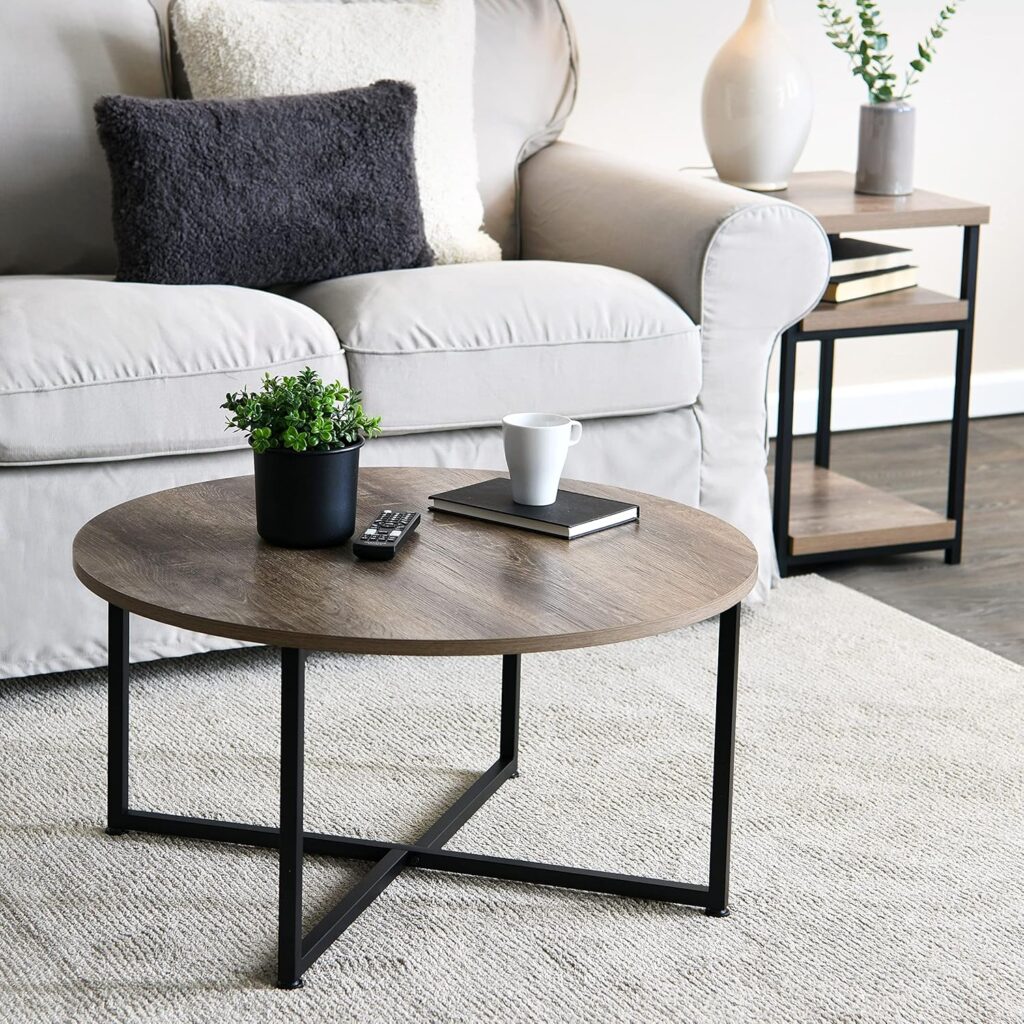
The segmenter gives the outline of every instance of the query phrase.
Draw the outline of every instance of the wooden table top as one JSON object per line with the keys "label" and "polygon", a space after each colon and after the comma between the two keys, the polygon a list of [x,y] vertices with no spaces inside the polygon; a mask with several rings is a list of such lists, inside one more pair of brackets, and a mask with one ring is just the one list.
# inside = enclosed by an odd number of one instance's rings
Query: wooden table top
{"label": "wooden table top", "polygon": [[78,532],[72,553],[77,578],[101,598],[146,618],[216,635],[284,647],[354,652],[429,655],[509,654],[577,648],[654,635],[706,619],[734,605],[752,589],[757,573],[757,552],[741,532],[711,515],[665,499],[609,487],[565,481],[566,487],[640,504],[641,521],[569,541],[425,509],[428,495],[488,478],[497,474],[463,469],[361,469],[356,530],[386,507],[421,511],[422,523],[390,562],[359,562],[348,544],[331,549],[297,550],[269,546],[256,534],[253,478],[239,477],[185,486],[137,498],[100,514]]}
{"label": "wooden table top", "polygon": [[906,196],[875,196],[858,194],[854,190],[854,174],[841,171],[820,171],[794,173],[786,190],[770,193],[774,197],[788,201],[810,212],[829,233],[918,227],[979,225],[988,223],[991,209],[986,205],[919,189]]}

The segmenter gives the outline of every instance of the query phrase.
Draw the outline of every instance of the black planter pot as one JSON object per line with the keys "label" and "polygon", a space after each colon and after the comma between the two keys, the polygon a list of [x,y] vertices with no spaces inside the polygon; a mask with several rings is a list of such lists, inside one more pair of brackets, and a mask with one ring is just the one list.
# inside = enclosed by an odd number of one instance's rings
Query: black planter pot
{"label": "black planter pot", "polygon": [[336,451],[296,453],[286,449],[277,449],[254,455],[257,531],[268,543],[286,547],[307,548],[337,546],[348,540],[354,534],[360,448],[364,445],[361,441]]}

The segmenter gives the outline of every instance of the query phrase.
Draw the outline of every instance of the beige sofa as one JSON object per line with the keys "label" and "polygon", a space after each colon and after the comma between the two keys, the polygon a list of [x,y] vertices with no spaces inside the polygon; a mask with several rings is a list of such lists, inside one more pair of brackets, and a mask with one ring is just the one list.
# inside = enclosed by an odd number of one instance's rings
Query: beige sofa
{"label": "beige sofa", "polygon": [[[616,483],[694,503],[735,523],[753,539],[762,557],[756,597],[765,598],[774,576],[766,461],[766,369],[775,338],[816,303],[829,273],[826,237],[812,217],[786,204],[683,174],[650,171],[618,158],[556,141],[577,87],[571,26],[558,0],[477,0],[477,136],[487,231],[503,245],[504,262],[376,274],[325,282],[284,295],[222,286],[177,287],[116,283],[106,167],[96,141],[90,106],[101,94],[168,95],[171,77],[158,12],[144,0],[13,0],[0,6],[0,62],[5,67],[0,154],[0,677],[100,665],[106,659],[104,607],[72,577],[69,548],[75,531],[96,512],[133,496],[189,482],[250,471],[251,457],[236,435],[226,433],[219,404],[228,390],[307,365],[362,388],[368,409],[383,416],[388,433],[364,449],[364,463],[501,467],[499,419],[508,410],[555,410],[587,421],[584,442],[571,451],[568,475]],[[142,621],[134,631],[133,658],[146,659],[208,650],[228,643]]]}

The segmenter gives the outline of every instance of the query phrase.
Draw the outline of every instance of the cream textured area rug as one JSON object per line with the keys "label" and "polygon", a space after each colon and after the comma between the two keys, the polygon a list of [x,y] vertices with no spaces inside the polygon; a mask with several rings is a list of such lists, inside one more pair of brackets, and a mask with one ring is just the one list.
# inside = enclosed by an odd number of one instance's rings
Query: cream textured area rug
{"label": "cream textured area rug", "polygon": [[[698,910],[420,871],[404,873],[307,974],[304,990],[273,989],[277,865],[272,852],[136,835],[104,835],[105,676],[93,671],[0,684],[3,760],[0,793],[0,1019],[7,1021],[439,1022],[1018,1021],[1024,1017],[1024,669],[839,585],[808,576],[785,582],[768,607],[743,616],[730,919],[708,920]],[[715,631],[708,624],[651,640],[562,654],[523,657],[522,777],[507,783],[449,845],[456,848],[706,881]],[[407,659],[314,655],[307,671],[307,828],[384,838],[410,838],[496,756],[500,659]],[[274,823],[277,779],[277,661],[270,651],[251,650],[138,666],[133,675],[133,806]],[[361,865],[309,857],[306,900],[312,915],[324,910],[357,875]]]}

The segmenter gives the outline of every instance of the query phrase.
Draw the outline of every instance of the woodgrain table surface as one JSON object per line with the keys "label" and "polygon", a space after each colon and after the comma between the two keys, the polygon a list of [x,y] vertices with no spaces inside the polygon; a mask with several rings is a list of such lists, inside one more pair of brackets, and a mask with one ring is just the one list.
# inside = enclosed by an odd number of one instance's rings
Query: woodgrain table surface
{"label": "woodgrain table surface", "polygon": [[653,635],[707,619],[735,605],[751,590],[757,575],[757,552],[742,533],[711,515],[672,501],[616,488],[566,481],[562,486],[640,504],[641,521],[571,541],[426,510],[428,495],[495,476],[493,471],[388,468],[360,470],[357,531],[383,508],[420,510],[423,522],[390,562],[360,562],[353,557],[350,543],[333,549],[297,550],[269,546],[256,535],[253,478],[239,477],[184,486],[134,499],[100,514],[78,532],[73,549],[74,569],[81,582],[109,603],[147,618],[216,635],[283,647],[354,652],[429,655],[513,654],[584,647]]}

